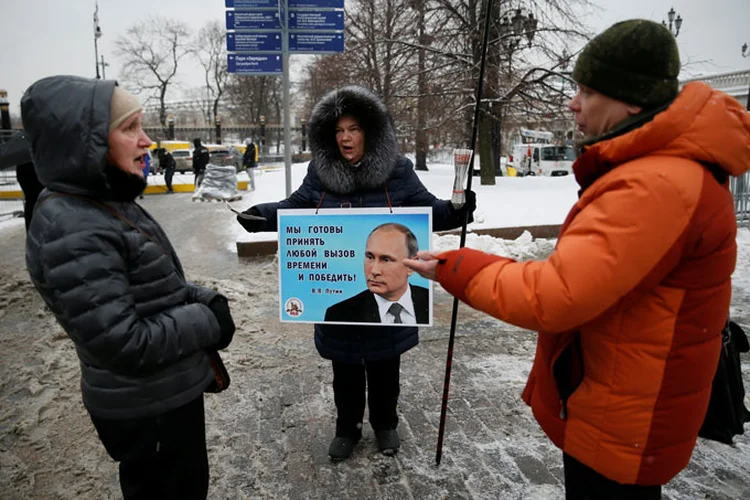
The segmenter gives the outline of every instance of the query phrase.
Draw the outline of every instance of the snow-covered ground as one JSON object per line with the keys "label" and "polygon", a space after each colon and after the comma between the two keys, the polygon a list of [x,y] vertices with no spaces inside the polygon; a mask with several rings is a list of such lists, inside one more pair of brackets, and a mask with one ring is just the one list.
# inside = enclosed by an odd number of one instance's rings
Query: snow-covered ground
{"label": "snow-covered ground", "polygon": [[[224,358],[233,380],[228,392],[206,398],[207,437],[212,475],[209,498],[503,498],[549,500],[563,497],[560,453],[543,434],[519,398],[534,355],[534,333],[507,325],[462,305],[460,309],[442,466],[433,465],[452,298],[437,286],[434,327],[420,329],[421,344],[403,358],[399,429],[404,447],[394,460],[377,453],[369,426],[350,460],[338,465],[329,463],[326,452],[334,427],[330,365],[315,352],[310,325],[279,323],[277,260],[268,258],[237,262],[236,241],[276,238],[275,234],[246,234],[222,202],[193,202],[189,194],[147,196],[140,202],[165,228],[191,280],[219,290],[229,298],[238,331]],[[0,222],[0,249],[5,252],[0,271],[0,335],[3,339],[3,361],[0,365],[0,498],[100,499],[118,497],[117,468],[101,446],[80,400],[78,361],[72,345],[32,287],[23,268],[23,220]],[[496,186],[483,186],[473,177],[478,207],[469,229],[560,224],[577,197],[574,178],[497,178]],[[750,436],[741,436],[733,448],[700,439],[689,466],[665,488],[665,498],[748,498],[750,487]],[[547,257],[554,247],[554,240],[534,239],[527,233],[513,241],[468,234],[467,246],[524,260]],[[739,230],[732,313],[750,327],[750,229]],[[256,176],[257,190],[232,203],[237,210],[286,197],[284,169],[264,169]],[[429,190],[441,198],[450,197],[453,177],[451,165],[429,164],[430,171],[417,173]],[[457,248],[458,236],[434,236],[433,250]],[[293,165],[292,189],[301,183],[307,165]],[[175,175],[174,183],[192,183],[193,175]],[[152,176],[150,183],[163,183],[163,176]]]}

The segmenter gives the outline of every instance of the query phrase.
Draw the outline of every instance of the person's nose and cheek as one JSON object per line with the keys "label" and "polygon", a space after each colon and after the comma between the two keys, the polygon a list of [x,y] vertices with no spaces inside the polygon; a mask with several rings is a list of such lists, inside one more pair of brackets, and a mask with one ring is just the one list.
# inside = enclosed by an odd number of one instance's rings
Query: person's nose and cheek
{"label": "person's nose and cheek", "polygon": [[378,261],[374,259],[370,265],[370,275],[373,277],[377,277],[381,275],[382,274],[381,267]]}
{"label": "person's nose and cheek", "polygon": [[140,129],[139,142],[138,144],[140,148],[141,147],[148,148],[153,143],[151,139],[150,139],[142,128]]}
{"label": "person's nose and cheek", "polygon": [[569,101],[568,106],[569,110],[576,113],[580,111],[581,107],[580,100],[580,93],[578,93]]}

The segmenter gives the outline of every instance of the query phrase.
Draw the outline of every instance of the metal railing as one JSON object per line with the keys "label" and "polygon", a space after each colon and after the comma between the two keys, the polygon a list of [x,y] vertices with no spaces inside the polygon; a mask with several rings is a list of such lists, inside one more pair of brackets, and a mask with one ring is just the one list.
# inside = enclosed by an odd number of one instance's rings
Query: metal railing
{"label": "metal railing", "polygon": [[750,172],[747,172],[739,177],[730,177],[730,189],[734,198],[735,206],[735,211],[738,226],[750,226]]}
{"label": "metal railing", "polygon": [[16,217],[23,217],[24,206],[22,197],[16,197],[15,193],[21,190],[16,178],[16,172],[15,168],[0,170],[0,222]]}
{"label": "metal railing", "polygon": [[704,75],[679,81],[681,87],[690,82],[699,81],[705,82],[713,88],[724,92],[735,98],[744,104],[747,100],[750,83],[750,70],[740,70],[731,72],[709,75]]}
{"label": "metal railing", "polygon": [[[0,170],[0,222],[15,217],[23,217],[23,213],[24,207],[22,198],[9,197],[10,193],[21,189],[17,183],[15,167]],[[2,144],[11,137],[14,132],[13,130],[0,129],[0,144]]]}

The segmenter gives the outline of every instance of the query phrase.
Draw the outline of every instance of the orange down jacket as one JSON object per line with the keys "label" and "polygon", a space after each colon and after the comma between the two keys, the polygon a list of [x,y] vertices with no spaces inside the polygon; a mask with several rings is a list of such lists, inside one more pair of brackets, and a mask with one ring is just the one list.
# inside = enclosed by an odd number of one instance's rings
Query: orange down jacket
{"label": "orange down jacket", "polygon": [[601,474],[622,484],[663,485],[687,465],[707,408],[720,348],[720,333],[729,312],[732,273],[736,262],[736,221],[732,197],[725,177],[742,175],[750,165],[750,119],[746,110],[734,99],[700,82],[686,85],[674,102],[650,121],[627,133],[592,145],[577,160],[573,169],[584,190],[564,223],[554,253],[545,261],[520,262],[466,248],[441,254],[436,277],[444,288],[472,307],[520,327],[539,331],[535,360],[523,396],[545,432],[558,447]]}

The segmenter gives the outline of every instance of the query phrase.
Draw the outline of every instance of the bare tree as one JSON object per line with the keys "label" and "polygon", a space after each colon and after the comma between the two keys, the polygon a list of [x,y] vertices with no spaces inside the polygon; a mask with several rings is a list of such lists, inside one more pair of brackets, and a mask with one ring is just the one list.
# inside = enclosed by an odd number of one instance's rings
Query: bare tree
{"label": "bare tree", "polygon": [[[425,155],[431,135],[435,142],[456,147],[469,145],[473,122],[487,0],[354,0],[347,3],[346,53],[318,58],[310,67],[302,86],[308,95],[307,108],[319,99],[323,91],[347,83],[357,83],[368,87],[381,96],[394,117],[403,146],[411,148],[413,143],[419,167]],[[563,116],[565,88],[558,84],[564,49],[585,41],[587,34],[575,14],[592,6],[590,0],[529,0],[524,12],[529,20],[518,28],[508,21],[516,16],[519,4],[511,0],[493,0],[483,94],[478,125],[482,183],[493,184],[500,156],[502,131],[510,124],[535,123]],[[413,137],[413,141],[405,141],[404,135]]]}
{"label": "bare tree", "polygon": [[274,76],[247,76],[235,75],[229,78],[226,89],[227,99],[234,118],[239,124],[253,124],[258,122],[261,115],[265,116],[267,123],[273,121],[278,123],[279,117],[275,115],[276,104],[274,100],[276,96],[281,94],[281,78]]}
{"label": "bare tree", "polygon": [[136,93],[146,93],[149,99],[157,99],[159,103],[159,120],[162,127],[167,127],[167,111],[165,103],[168,89],[174,84],[179,62],[189,51],[188,40],[190,33],[188,28],[183,22],[157,17],[152,17],[128,28],[125,35],[118,37],[116,55],[124,59],[123,78]]}
{"label": "bare tree", "polygon": [[[542,105],[549,111],[553,105],[559,110],[562,100],[558,98],[540,102],[541,97],[547,96],[554,88],[543,84],[553,73],[546,72],[534,73],[534,78],[523,76],[531,69],[552,68],[558,66],[564,48],[578,40],[583,41],[586,35],[575,13],[590,5],[589,0],[530,0],[523,11],[511,0],[495,0],[491,12],[483,97],[480,104],[478,149],[480,153],[482,184],[493,184],[500,153],[501,124],[509,118],[519,122],[519,109],[535,109]],[[487,0],[431,0],[435,8],[443,13],[433,46],[434,52],[453,64],[444,71],[433,71],[430,79],[442,81],[441,89],[451,95],[458,108],[445,110],[456,115],[464,111],[465,137],[470,136],[479,72]],[[510,106],[507,95],[511,89],[515,89],[512,95],[516,106]],[[526,21],[518,24],[511,21],[518,16]],[[462,96],[456,104],[455,96]]]}
{"label": "bare tree", "polygon": [[210,20],[200,30],[190,49],[205,71],[205,81],[206,107],[205,112],[207,125],[211,125],[218,115],[219,103],[225,91],[229,75],[227,68],[226,30],[218,20]]}

